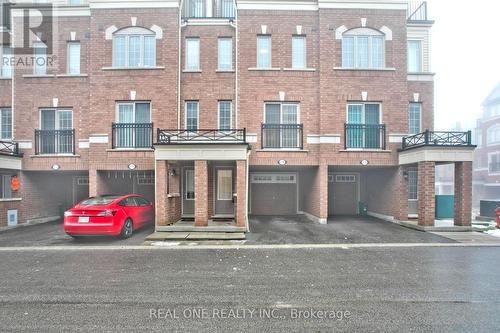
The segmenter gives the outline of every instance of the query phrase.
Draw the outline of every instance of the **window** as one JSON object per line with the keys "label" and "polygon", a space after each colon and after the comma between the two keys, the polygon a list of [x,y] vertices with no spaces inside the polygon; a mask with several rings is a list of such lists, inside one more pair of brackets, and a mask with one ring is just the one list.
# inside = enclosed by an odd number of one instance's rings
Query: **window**
{"label": "window", "polygon": [[217,188],[217,198],[218,200],[227,201],[232,200],[233,194],[233,189],[232,170],[217,170],[217,183],[218,181]]}
{"label": "window", "polygon": [[500,173],[500,153],[492,153],[491,155],[490,153],[488,157],[489,161],[489,172],[492,173]]}
{"label": "window", "polygon": [[410,168],[407,170],[408,174],[408,199],[411,200],[418,200],[418,172],[417,168]]}
{"label": "window", "polygon": [[37,75],[46,75],[47,73],[47,49],[45,44],[41,43],[34,43],[34,74]]}
{"label": "window", "polygon": [[192,131],[194,132],[198,130],[199,120],[199,103],[196,101],[189,101],[191,102],[186,102],[186,128],[188,131]]}
{"label": "window", "polygon": [[10,2],[6,1],[1,1],[0,4],[0,31],[2,27],[3,28],[9,30],[11,25],[11,8],[12,4]]}
{"label": "window", "polygon": [[189,38],[187,39],[186,40],[186,60],[185,69],[188,71],[199,71],[200,69],[200,39],[198,38]]}
{"label": "window", "polygon": [[492,105],[487,107],[486,110],[485,115],[486,113],[486,117],[495,117],[500,115],[500,104],[495,104],[497,105]]}
{"label": "window", "polygon": [[340,183],[356,183],[356,175],[335,175],[335,182]]}
{"label": "window", "polygon": [[205,7],[206,1],[204,0],[187,0],[186,3],[188,15],[188,17],[195,18],[201,18],[205,17]]}
{"label": "window", "polygon": [[422,41],[418,40],[409,40],[408,43],[408,72],[413,73],[418,73],[423,71],[422,66]]}
{"label": "window", "polygon": [[75,75],[79,75],[80,73],[80,54],[81,50],[80,43],[74,42],[70,42],[72,43],[68,43],[68,74]]}
{"label": "window", "polygon": [[75,6],[80,5],[84,4],[83,3],[83,0],[69,0],[69,5]]}
{"label": "window", "polygon": [[46,154],[70,154],[74,153],[73,121],[72,116],[72,110],[42,109],[40,112],[40,126],[41,130],[38,132],[37,143],[37,153]]}
{"label": "window", "polygon": [[12,176],[10,175],[0,174],[0,198],[3,199],[8,199],[12,198],[12,191],[11,186]]}
{"label": "window", "polygon": [[478,147],[482,146],[482,131],[481,129],[477,129],[476,136],[476,144]]}
{"label": "window", "polygon": [[115,148],[150,148],[152,145],[151,132],[152,130],[150,125],[151,121],[151,117],[150,110],[151,106],[149,102],[123,102],[117,104],[117,123],[115,126],[114,132]]}
{"label": "window", "polygon": [[385,36],[380,32],[372,29],[364,28],[359,28],[348,31],[343,35],[342,42],[342,67],[347,68],[376,69],[385,67]]}
{"label": "window", "polygon": [[500,125],[496,126],[495,126],[488,128],[487,133],[487,143],[490,144],[500,143]]}
{"label": "window", "polygon": [[295,69],[302,69],[306,68],[306,37],[304,36],[296,36],[292,37],[292,68]]}
{"label": "window", "polygon": [[409,134],[418,134],[422,132],[421,129],[421,104],[419,103],[410,103],[409,108]]}
{"label": "window", "polygon": [[8,140],[12,139],[12,110],[9,108],[4,108],[0,109],[0,139],[4,140]]}
{"label": "window", "polygon": [[150,67],[156,66],[156,38],[155,33],[147,29],[138,27],[131,27],[120,30],[113,35],[113,67],[133,68]]}
{"label": "window", "polygon": [[6,47],[2,47],[1,49],[0,47],[0,77],[3,78],[12,78],[12,59],[11,61],[12,55],[12,51],[11,49]]}
{"label": "window", "polygon": [[262,35],[257,37],[257,67],[262,69],[266,69],[271,68],[272,64],[271,59],[271,36],[266,36]]}
{"label": "window", "polygon": [[230,101],[220,101],[219,104],[219,127],[218,125],[219,130],[223,131],[227,131],[231,129],[232,127],[232,102]]}
{"label": "window", "polygon": [[371,103],[347,104],[346,146],[346,148],[365,149],[383,149],[384,132],[380,125],[381,112],[380,111],[380,104]]}
{"label": "window", "polygon": [[218,43],[218,69],[222,71],[229,71],[233,69],[233,65],[232,63],[233,59],[233,55],[232,38],[219,38]]}
{"label": "window", "polygon": [[186,169],[185,172],[185,199],[188,200],[194,200],[195,198],[195,187],[194,170],[192,169]]}
{"label": "window", "polygon": [[294,149],[302,147],[301,132],[299,109],[299,104],[281,103],[267,103],[265,106],[265,111],[263,129],[263,148],[290,148]]}

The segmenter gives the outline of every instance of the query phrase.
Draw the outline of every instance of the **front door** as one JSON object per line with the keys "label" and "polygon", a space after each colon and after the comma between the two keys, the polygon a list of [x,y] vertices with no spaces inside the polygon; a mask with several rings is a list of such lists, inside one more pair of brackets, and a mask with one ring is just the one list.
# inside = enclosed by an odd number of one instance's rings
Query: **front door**
{"label": "front door", "polygon": [[234,185],[233,178],[233,169],[229,168],[216,168],[215,199],[215,215],[222,216],[234,216],[234,212],[233,189]]}
{"label": "front door", "polygon": [[195,187],[194,168],[190,167],[183,169],[183,175],[182,180],[183,184],[182,189],[183,187],[182,200],[182,215],[188,217],[194,217],[195,201]]}

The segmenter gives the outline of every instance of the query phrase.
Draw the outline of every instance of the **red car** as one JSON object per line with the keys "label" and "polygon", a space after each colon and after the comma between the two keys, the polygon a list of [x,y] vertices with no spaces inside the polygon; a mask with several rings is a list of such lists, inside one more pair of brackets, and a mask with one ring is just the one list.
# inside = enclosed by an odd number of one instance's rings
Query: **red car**
{"label": "red car", "polygon": [[150,201],[139,195],[127,195],[123,196],[113,195],[104,195],[106,196],[93,197],[83,201],[64,213],[64,231],[69,235],[75,238],[80,236],[95,235],[104,235],[119,236],[123,238],[127,238],[131,236],[135,230],[154,220],[154,206]]}

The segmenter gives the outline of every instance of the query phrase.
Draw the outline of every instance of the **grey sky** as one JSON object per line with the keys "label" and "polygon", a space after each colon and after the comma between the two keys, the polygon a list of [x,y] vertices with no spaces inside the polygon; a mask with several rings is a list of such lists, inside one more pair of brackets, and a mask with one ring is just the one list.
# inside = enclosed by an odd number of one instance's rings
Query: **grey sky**
{"label": "grey sky", "polygon": [[431,66],[433,71],[437,73],[435,80],[435,123],[436,129],[447,129],[459,121],[468,129],[474,126],[476,118],[480,116],[482,102],[493,88],[500,80],[500,30],[499,23],[500,1],[494,0],[457,1],[447,0],[428,0],[430,17],[437,22],[432,30]]}

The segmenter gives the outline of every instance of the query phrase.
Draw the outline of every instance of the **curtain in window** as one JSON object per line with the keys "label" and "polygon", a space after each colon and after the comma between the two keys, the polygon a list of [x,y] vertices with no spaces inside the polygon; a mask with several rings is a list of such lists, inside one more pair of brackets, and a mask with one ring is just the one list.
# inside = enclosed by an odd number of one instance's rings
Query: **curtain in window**
{"label": "curtain in window", "polygon": [[217,171],[218,191],[218,200],[232,200],[233,193],[232,170],[219,170]]}
{"label": "curtain in window", "polygon": [[368,68],[369,66],[369,38],[367,37],[357,37],[357,63],[359,68]]}
{"label": "curtain in window", "polygon": [[144,66],[150,67],[154,67],[156,64],[156,37],[154,36],[144,36]]}
{"label": "curtain in window", "polygon": [[129,61],[128,66],[131,67],[138,67],[142,64],[140,62],[141,54],[141,44],[140,46],[141,37],[139,36],[129,36]]}
{"label": "curtain in window", "polygon": [[[73,140],[71,133],[67,132],[61,132],[56,136],[57,152],[60,153],[67,154],[72,152],[72,145],[73,147],[72,138]],[[72,111],[64,110],[66,111],[58,111],[57,114],[59,130],[71,130],[73,126],[72,125]]]}
{"label": "curtain in window", "polygon": [[232,59],[233,55],[232,44],[232,39],[230,38],[220,38],[219,40],[218,57],[219,61],[218,68],[220,70],[232,70]]}
{"label": "curtain in window", "polygon": [[347,68],[351,68],[355,67],[354,54],[354,37],[344,37],[342,40],[342,67]]}
{"label": "curtain in window", "polygon": [[292,40],[292,68],[301,69],[306,67],[306,41],[305,37],[293,37]]}
{"label": "curtain in window", "polygon": [[410,103],[409,110],[409,134],[417,134],[422,132],[421,129],[421,105],[418,103]]}
{"label": "curtain in window", "polygon": [[11,139],[12,137],[12,112],[10,108],[5,108],[7,109],[2,109],[0,110],[1,114],[0,113],[1,119],[0,118],[1,127],[1,134],[0,132],[1,139]]}
{"label": "curtain in window", "polygon": [[375,68],[383,68],[385,67],[384,46],[384,37],[378,37],[374,36],[373,38],[372,36],[372,67]]}
{"label": "curtain in window", "polygon": [[260,68],[270,68],[271,66],[271,37],[269,36],[259,36],[257,39],[257,54],[258,52],[257,67]]}
{"label": "curtain in window", "polygon": [[200,68],[200,48],[199,39],[187,39],[186,42],[186,69],[189,70],[199,70]]}
{"label": "curtain in window", "polygon": [[198,103],[196,102],[188,102],[186,106],[187,110],[186,111],[187,130],[190,131],[197,131],[198,129]]}
{"label": "curtain in window", "polygon": [[282,124],[285,125],[282,129],[281,142],[281,148],[297,148],[298,144],[298,131],[297,127],[293,126],[285,126],[288,125],[296,125],[298,121],[298,105],[283,104],[282,107]]}
{"label": "curtain in window", "polygon": [[113,67],[125,67],[126,65],[126,40],[125,36],[114,36],[113,39]]}
{"label": "curtain in window", "polygon": [[227,101],[225,101],[219,103],[219,130],[230,130],[231,128],[231,102]]}
{"label": "curtain in window", "polygon": [[[362,148],[363,138],[363,132],[361,126],[353,126],[355,127],[350,127],[347,133],[347,140],[349,148]],[[353,125],[359,125],[363,123],[363,105],[348,105],[348,124]]]}
{"label": "curtain in window", "polygon": [[[117,129],[116,138],[118,147],[133,147],[134,137],[133,129],[128,127],[122,127]],[[123,124],[130,124],[134,122],[134,108],[133,104],[118,104],[118,123]]]}
{"label": "curtain in window", "polygon": [[411,72],[422,72],[422,50],[421,41],[418,41],[414,40],[412,41],[408,41],[408,71]]}
{"label": "curtain in window", "polygon": [[55,110],[41,110],[41,131],[39,139],[40,151],[45,154],[52,154],[56,153],[56,145],[55,134],[54,130],[56,129],[56,114]]}
{"label": "curtain in window", "polygon": [[275,126],[271,126],[265,129],[263,137],[264,143],[263,141],[263,146],[267,148],[280,148],[280,141],[281,131],[278,125],[281,124],[281,104],[265,104],[265,124],[270,125],[277,125]]}
{"label": "curtain in window", "polygon": [[71,74],[76,75],[80,74],[80,52],[81,52],[79,43],[69,43],[68,46],[68,73]]}
{"label": "curtain in window", "polygon": [[133,133],[135,141],[135,148],[149,148],[152,146],[151,137],[151,133],[149,129],[143,126],[146,124],[150,123],[150,103],[137,103],[135,106],[135,124],[141,124],[134,128]]}
{"label": "curtain in window", "polygon": [[365,127],[364,148],[371,149],[378,149],[382,146],[380,145],[381,137],[381,131],[379,127],[380,119],[379,104],[365,104],[365,121],[366,129]]}
{"label": "curtain in window", "polygon": [[200,18],[204,17],[204,4],[205,0],[189,0],[189,17]]}

